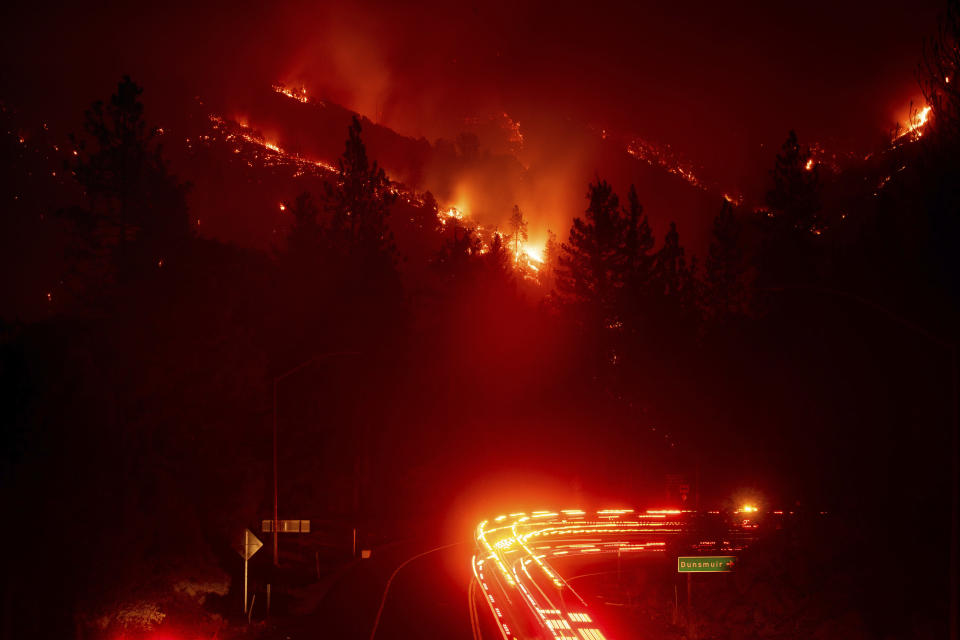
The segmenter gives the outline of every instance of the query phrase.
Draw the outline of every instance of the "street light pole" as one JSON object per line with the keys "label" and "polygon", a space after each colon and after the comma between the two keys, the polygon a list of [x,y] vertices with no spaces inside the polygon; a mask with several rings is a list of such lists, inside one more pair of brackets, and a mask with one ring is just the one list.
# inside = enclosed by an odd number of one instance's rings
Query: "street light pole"
{"label": "street light pole", "polygon": [[350,351],[339,351],[315,355],[293,368],[273,378],[273,474],[274,496],[273,523],[273,565],[278,567],[278,539],[279,517],[278,494],[278,385],[284,379],[298,372],[319,359],[342,355],[358,355],[358,352]]}
{"label": "street light pole", "polygon": [[277,421],[278,409],[278,393],[277,393],[279,378],[275,378],[273,382],[273,427],[272,432],[274,502],[273,517],[273,563],[275,567],[278,566],[278,524],[279,520],[278,515],[279,511],[278,506],[278,425]]}

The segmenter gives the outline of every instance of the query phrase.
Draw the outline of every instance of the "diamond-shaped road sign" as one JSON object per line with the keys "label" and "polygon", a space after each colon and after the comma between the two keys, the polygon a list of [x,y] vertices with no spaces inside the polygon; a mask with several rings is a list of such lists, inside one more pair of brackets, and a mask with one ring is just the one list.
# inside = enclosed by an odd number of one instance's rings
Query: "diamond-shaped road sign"
{"label": "diamond-shaped road sign", "polygon": [[248,529],[245,529],[243,539],[241,544],[237,550],[244,560],[247,560],[255,554],[264,544]]}

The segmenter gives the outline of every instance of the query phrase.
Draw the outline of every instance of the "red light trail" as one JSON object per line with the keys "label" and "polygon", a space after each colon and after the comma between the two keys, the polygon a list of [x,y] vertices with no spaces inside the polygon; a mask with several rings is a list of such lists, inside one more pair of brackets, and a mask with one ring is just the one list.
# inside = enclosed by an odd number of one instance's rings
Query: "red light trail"
{"label": "red light trail", "polygon": [[[565,579],[556,565],[577,556],[635,553],[665,554],[668,540],[688,530],[689,518],[696,513],[688,510],[667,509],[636,511],[632,509],[605,509],[591,514],[579,509],[557,511],[540,511],[503,515],[479,523],[475,531],[477,551],[471,562],[474,576],[504,640],[530,636],[559,640],[603,640],[608,637],[587,603]],[[721,550],[732,551],[744,548],[740,542],[723,541]],[[749,507],[750,513],[756,512],[756,507]]]}

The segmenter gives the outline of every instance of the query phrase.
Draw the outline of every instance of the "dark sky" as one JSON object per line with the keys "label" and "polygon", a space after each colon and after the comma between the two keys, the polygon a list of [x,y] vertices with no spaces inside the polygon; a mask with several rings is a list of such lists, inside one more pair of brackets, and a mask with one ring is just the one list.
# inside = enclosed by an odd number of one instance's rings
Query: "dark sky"
{"label": "dark sky", "polygon": [[765,162],[791,126],[805,139],[843,150],[867,147],[906,114],[910,100],[919,98],[914,76],[923,37],[933,31],[939,0],[857,2],[816,0],[796,3],[651,2],[609,3],[428,2],[408,5],[399,3],[241,2],[204,5],[124,2],[76,3],[59,9],[36,2],[4,8],[1,95],[22,107],[50,110],[51,116],[77,114],[90,100],[107,94],[121,72],[131,72],[156,95],[184,90],[209,96],[228,96],[253,83],[302,83],[315,93],[348,106],[409,136],[452,136],[462,128],[463,117],[507,112],[525,128],[544,121],[594,123],[669,144],[725,184],[739,184]]}

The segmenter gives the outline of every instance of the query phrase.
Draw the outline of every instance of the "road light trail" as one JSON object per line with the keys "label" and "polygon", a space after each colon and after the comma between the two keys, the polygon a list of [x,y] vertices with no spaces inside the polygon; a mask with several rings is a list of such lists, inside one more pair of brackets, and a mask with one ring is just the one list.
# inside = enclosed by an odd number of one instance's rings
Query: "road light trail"
{"label": "road light trail", "polygon": [[[504,640],[532,637],[554,640],[608,640],[587,603],[562,576],[556,565],[577,557],[652,553],[665,554],[668,539],[690,531],[690,522],[695,512],[687,510],[663,509],[638,512],[632,509],[607,509],[590,513],[577,509],[504,514],[482,522],[476,528],[475,537],[478,550],[472,561],[474,574]],[[741,540],[733,535],[718,544],[729,552],[742,548]],[[564,596],[569,591],[577,600],[570,606]],[[698,543],[716,545],[715,541]]]}

